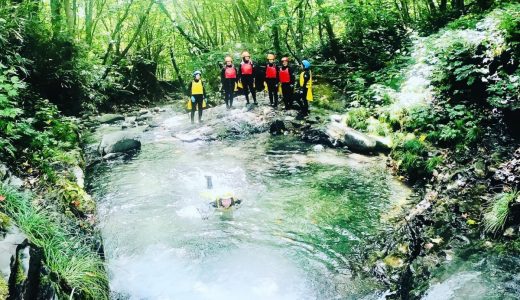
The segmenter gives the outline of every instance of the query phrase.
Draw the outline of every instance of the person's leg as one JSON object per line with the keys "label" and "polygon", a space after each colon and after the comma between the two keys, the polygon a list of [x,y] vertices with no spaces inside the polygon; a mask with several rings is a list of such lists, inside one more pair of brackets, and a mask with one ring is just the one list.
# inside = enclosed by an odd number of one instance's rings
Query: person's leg
{"label": "person's leg", "polygon": [[289,88],[290,88],[289,84],[285,83],[281,83],[282,87],[282,95],[285,108],[285,110],[288,110],[290,106],[289,101]]}
{"label": "person's leg", "polygon": [[273,84],[273,88],[274,104],[275,109],[278,105],[278,89],[276,84],[276,80]]}
{"label": "person's leg", "polygon": [[198,112],[198,119],[199,123],[201,122],[203,110],[203,96],[201,95],[199,96],[198,96],[196,100],[197,104]]}
{"label": "person's leg", "polygon": [[307,98],[308,89],[304,89],[303,92],[302,96],[301,101],[303,105],[303,107],[302,112],[304,116],[307,116],[309,114],[308,101],[306,98]]}
{"label": "person's leg", "polygon": [[267,83],[268,93],[269,97],[270,105],[273,105],[274,103],[274,94],[273,96],[274,83],[272,79],[267,79]]}
{"label": "person's leg", "polygon": [[[191,105],[191,114],[190,112],[191,118],[191,123],[194,123],[194,118],[196,107],[196,103],[194,103],[192,102]],[[193,101],[191,100],[190,98],[190,101]]]}
{"label": "person's leg", "polygon": [[254,85],[254,78],[251,78],[251,79],[248,84],[249,87],[248,88],[251,92],[251,93],[253,100],[254,103],[257,104],[256,93],[256,91]]}
{"label": "person's leg", "polygon": [[242,79],[243,92],[246,100],[246,104],[249,104],[249,89],[248,80],[245,78]]}

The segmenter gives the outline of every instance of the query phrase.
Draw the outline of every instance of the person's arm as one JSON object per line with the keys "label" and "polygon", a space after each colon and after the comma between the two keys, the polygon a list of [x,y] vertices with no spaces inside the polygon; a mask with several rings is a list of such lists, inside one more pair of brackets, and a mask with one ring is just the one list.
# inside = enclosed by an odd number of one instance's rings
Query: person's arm
{"label": "person's arm", "polygon": [[188,85],[187,90],[186,92],[188,96],[192,96],[192,86],[193,82],[191,80],[190,83]]}
{"label": "person's arm", "polygon": [[240,80],[242,76],[241,70],[242,68],[241,69],[241,65],[240,63],[237,71],[237,78]]}
{"label": "person's arm", "polygon": [[223,67],[221,70],[221,82],[223,86],[225,79],[225,68],[227,67]]}
{"label": "person's arm", "polygon": [[204,82],[202,82],[203,92],[203,98],[206,99],[207,97],[206,88]]}
{"label": "person's arm", "polygon": [[304,72],[304,80],[303,87],[306,87],[308,82],[310,79],[310,72],[311,71],[307,70],[305,71]]}
{"label": "person's arm", "polygon": [[295,82],[295,77],[294,70],[290,67],[288,66],[289,73],[290,79],[290,85],[293,86],[294,86]]}
{"label": "person's arm", "polygon": [[236,67],[234,67],[237,75],[235,79],[235,82],[238,82],[239,81],[238,70]]}

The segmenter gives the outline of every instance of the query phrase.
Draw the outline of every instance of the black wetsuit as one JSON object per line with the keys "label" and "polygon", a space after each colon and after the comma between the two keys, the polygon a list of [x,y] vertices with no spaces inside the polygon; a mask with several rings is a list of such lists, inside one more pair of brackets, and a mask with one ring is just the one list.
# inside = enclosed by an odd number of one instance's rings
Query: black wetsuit
{"label": "black wetsuit", "polygon": [[304,81],[303,85],[300,86],[300,94],[298,98],[297,96],[298,102],[299,106],[300,104],[301,110],[301,114],[306,117],[309,113],[309,106],[307,98],[308,89],[307,84],[311,77],[310,71],[311,70],[307,69],[303,71],[304,73]]}
{"label": "black wetsuit", "polygon": [[[235,85],[237,83],[238,77],[238,73],[237,69],[233,66],[227,66],[227,65],[222,68],[221,73],[221,78],[222,86],[224,93],[224,98],[226,105],[227,108],[229,108],[233,105],[233,101]],[[234,69],[234,78],[230,76],[232,72],[230,69]]]}
{"label": "black wetsuit", "polygon": [[[247,104],[249,104],[249,93],[251,93],[254,103],[257,104],[256,96],[256,92],[254,87],[256,70],[256,66],[255,66],[250,59],[248,62],[242,61],[241,65],[239,69],[239,77],[241,82],[243,86],[243,91]],[[243,64],[251,64],[250,69]]]}
{"label": "black wetsuit", "polygon": [[[279,81],[278,74],[278,69],[275,63],[268,63],[265,67],[265,80],[267,84],[268,91],[270,103],[272,106],[276,108],[278,104],[278,85]],[[274,68],[275,69],[271,69],[273,71],[270,71],[270,68]]]}
{"label": "black wetsuit", "polygon": [[[295,81],[293,71],[291,67],[287,66],[281,66],[278,73],[282,91],[283,99],[285,105],[285,109],[288,110],[292,108],[293,107],[293,103],[294,85]],[[290,78],[286,78],[287,74],[283,72],[288,72],[288,77]],[[288,82],[286,81],[289,80]]]}

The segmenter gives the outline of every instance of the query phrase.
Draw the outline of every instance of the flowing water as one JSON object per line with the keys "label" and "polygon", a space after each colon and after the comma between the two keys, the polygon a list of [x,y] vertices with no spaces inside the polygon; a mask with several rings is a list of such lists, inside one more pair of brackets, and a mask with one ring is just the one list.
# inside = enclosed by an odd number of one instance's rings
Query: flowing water
{"label": "flowing water", "polygon": [[[91,173],[91,189],[98,203],[99,216],[114,298],[133,299],[370,299],[381,297],[380,287],[368,279],[357,279],[348,271],[349,261],[355,259],[351,251],[367,237],[378,232],[380,216],[394,204],[407,197],[409,190],[394,181],[385,169],[385,157],[370,158],[329,149],[316,151],[313,147],[288,136],[274,137],[262,133],[242,140],[186,143],[167,137],[185,122],[185,116],[162,119],[163,126],[144,133],[142,150],[133,157],[97,165]],[[231,193],[244,201],[239,207],[230,211],[218,211],[208,205],[216,196]],[[208,190],[206,176],[211,176],[213,188]]]}

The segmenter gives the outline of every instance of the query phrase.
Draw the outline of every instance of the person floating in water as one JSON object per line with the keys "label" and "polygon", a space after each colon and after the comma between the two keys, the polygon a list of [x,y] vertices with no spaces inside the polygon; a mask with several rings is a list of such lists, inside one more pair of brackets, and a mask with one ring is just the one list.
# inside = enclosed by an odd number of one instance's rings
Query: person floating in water
{"label": "person floating in water", "polygon": [[191,107],[191,122],[193,125],[194,121],[195,110],[198,110],[198,122],[201,123],[202,121],[202,117],[203,103],[206,98],[206,94],[204,86],[201,77],[201,72],[197,70],[193,74],[194,78],[188,87],[189,95],[190,93]]}
{"label": "person floating in water", "polygon": [[223,196],[219,197],[214,201],[209,204],[215,208],[226,209],[232,208],[230,207],[235,206],[241,204],[242,200],[241,200],[229,195],[225,196]]}

